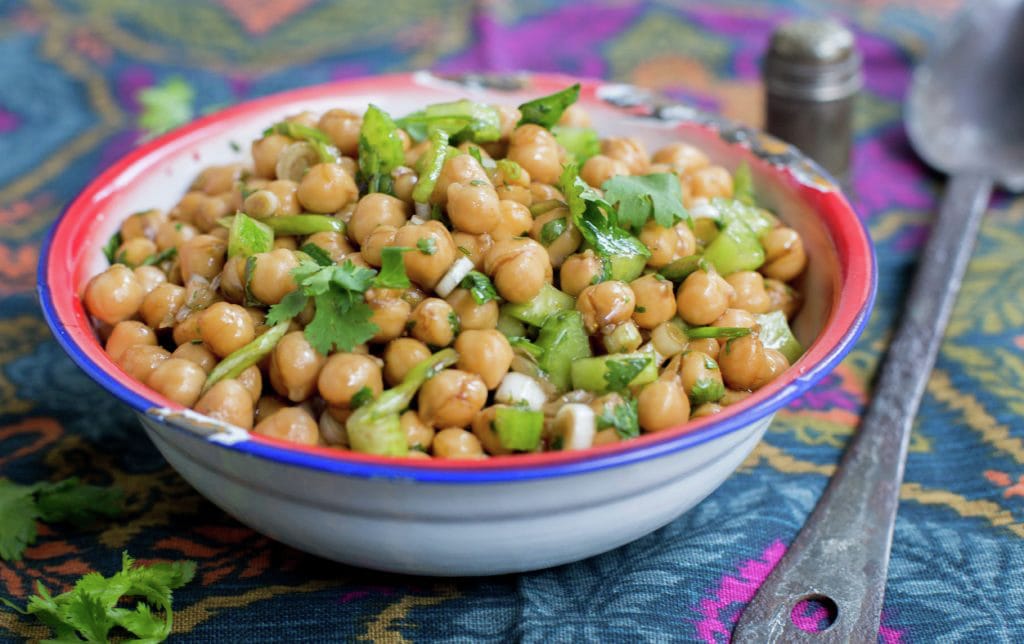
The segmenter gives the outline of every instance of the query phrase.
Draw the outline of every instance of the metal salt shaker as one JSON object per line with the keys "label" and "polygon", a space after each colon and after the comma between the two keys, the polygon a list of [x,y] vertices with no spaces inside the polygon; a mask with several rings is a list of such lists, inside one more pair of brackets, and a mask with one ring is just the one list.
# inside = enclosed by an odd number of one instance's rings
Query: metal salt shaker
{"label": "metal salt shaker", "polygon": [[767,132],[794,145],[819,163],[840,180],[846,179],[849,168],[853,134],[854,99],[862,84],[861,61],[852,33],[833,19],[799,19],[782,24],[773,34],[763,65],[763,72],[766,95],[766,128]]}

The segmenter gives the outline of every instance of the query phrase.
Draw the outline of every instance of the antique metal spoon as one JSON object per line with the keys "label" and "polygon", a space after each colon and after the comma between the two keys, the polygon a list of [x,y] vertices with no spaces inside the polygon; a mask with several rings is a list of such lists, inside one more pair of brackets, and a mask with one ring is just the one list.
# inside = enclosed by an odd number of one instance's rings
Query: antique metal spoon
{"label": "antique metal spoon", "polygon": [[[820,501],[787,552],[743,614],[733,634],[733,642],[763,644],[777,642],[877,642],[892,537],[910,431],[976,239],[994,182],[1012,191],[1024,191],[1024,0],[988,0],[971,3],[936,43],[931,53],[915,72],[905,107],[906,126],[914,149],[928,164],[951,175],[943,201],[922,255],[898,329],[882,367],[871,402],[854,437]],[[834,622],[822,632],[810,633],[799,629],[792,620],[792,609],[803,600],[817,600],[834,611]]]}

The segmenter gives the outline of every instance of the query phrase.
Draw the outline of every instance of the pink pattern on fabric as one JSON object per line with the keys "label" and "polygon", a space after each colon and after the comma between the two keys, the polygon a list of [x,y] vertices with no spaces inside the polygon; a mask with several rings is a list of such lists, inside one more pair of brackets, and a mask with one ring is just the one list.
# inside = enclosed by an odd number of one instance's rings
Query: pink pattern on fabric
{"label": "pink pattern on fabric", "polygon": [[[767,547],[759,559],[748,560],[739,564],[738,575],[724,575],[715,588],[707,591],[696,608],[702,618],[693,622],[700,641],[712,644],[730,641],[732,629],[738,620],[743,607],[749,603],[758,589],[785,553],[786,545],[780,540],[776,540]],[[814,631],[826,616],[826,608],[816,605],[812,611],[795,611],[794,622],[803,629]],[[901,644],[903,631],[882,624],[880,631],[881,641],[887,644]]]}

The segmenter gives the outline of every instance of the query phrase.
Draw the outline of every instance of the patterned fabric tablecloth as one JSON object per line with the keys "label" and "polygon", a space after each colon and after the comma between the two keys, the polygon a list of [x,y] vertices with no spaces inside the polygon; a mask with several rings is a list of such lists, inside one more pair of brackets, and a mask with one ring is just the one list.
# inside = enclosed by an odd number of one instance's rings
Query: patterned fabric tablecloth
{"label": "patterned fabric tablecloth", "polygon": [[[124,548],[142,560],[193,558],[200,563],[196,580],[177,593],[173,640],[406,641],[726,641],[737,616],[808,516],[855,425],[941,189],[941,180],[912,156],[899,117],[911,66],[955,1],[866,1],[831,7],[855,29],[866,67],[866,86],[858,107],[853,199],[877,242],[881,271],[878,306],[864,337],[846,361],[821,385],[782,411],[748,462],[713,495],[682,518],[633,544],[580,563],[524,575],[462,580],[407,578],[334,565],[278,544],[238,524],[192,491],[144,438],[133,415],[84,376],[59,349],[41,319],[33,291],[40,239],[63,205],[97,173],[137,143],[137,91],[179,74],[195,88],[197,111],[304,84],[405,69],[557,71],[632,81],[756,125],[762,120],[758,62],[773,24],[784,17],[822,11],[812,0],[636,3],[630,0],[569,4],[537,0],[516,3],[251,0],[140,2],[125,0],[0,0],[0,475],[21,482],[76,476],[127,490],[125,518],[90,531],[40,525],[40,539],[19,563],[0,563],[0,597],[24,600],[37,579],[61,589],[89,570],[114,571]],[[903,488],[880,639],[886,642],[1024,641],[1024,269],[1024,200],[1000,197],[991,208],[916,426]],[[0,609],[0,639],[39,638],[47,631]]]}

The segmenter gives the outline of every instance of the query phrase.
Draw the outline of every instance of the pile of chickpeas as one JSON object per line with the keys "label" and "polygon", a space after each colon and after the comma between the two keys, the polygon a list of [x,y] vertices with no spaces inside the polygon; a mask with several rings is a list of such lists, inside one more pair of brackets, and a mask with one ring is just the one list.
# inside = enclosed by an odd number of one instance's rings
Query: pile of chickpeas
{"label": "pile of chickpeas", "polygon": [[[585,246],[563,203],[533,215],[531,206],[565,199],[556,186],[568,156],[547,128],[531,124],[517,126],[519,110],[500,106],[501,141],[479,145],[478,155],[512,161],[487,170],[465,144],[446,160],[427,206],[440,207],[444,220],[431,219],[411,198],[419,174],[413,169],[429,143],[416,143],[401,130],[406,164],[392,172],[393,194],[361,194],[356,182],[360,115],[338,108],[318,116],[304,111],[288,119],[323,131],[342,155],[337,163],[319,163],[287,136],[271,132],[251,144],[251,162],[204,168],[180,201],[166,212],[155,209],[130,215],[121,226],[117,262],[90,280],[82,297],[110,356],[126,373],[172,401],[254,433],[304,444],[349,448],[345,425],[358,392],[368,389],[375,397],[441,348],[454,347],[459,361],[428,379],[401,420],[413,458],[474,458],[507,453],[493,432],[496,390],[510,372],[522,371],[523,359],[498,327],[500,301],[479,302],[461,285],[443,297],[434,290],[458,258],[466,257],[490,279],[503,302],[527,303],[549,284],[574,298],[596,355],[606,352],[601,341],[622,325],[634,325],[640,338],[657,352],[660,376],[653,382],[620,393],[556,392],[545,385],[545,433],[540,450],[560,448],[551,438],[558,407],[570,403],[589,405],[598,416],[634,397],[641,431],[655,432],[719,412],[767,383],[790,365],[781,352],[763,346],[754,315],[779,310],[791,318],[800,307],[800,295],[788,284],[805,270],[806,257],[800,235],[779,222],[760,238],[767,259],[757,271],[741,271],[722,277],[708,267],[691,272],[678,286],[657,274],[658,269],[701,251],[710,219],[664,227],[650,220],[637,235],[651,252],[645,273],[629,283],[604,279],[602,257]],[[207,376],[219,362],[267,331],[266,310],[298,287],[292,275],[308,242],[322,248],[333,261],[380,268],[384,247],[433,248],[433,253],[406,251],[403,262],[412,286],[406,289],[371,288],[364,293],[377,334],[350,352],[317,353],[302,331],[315,311],[310,303],[265,360],[203,391]],[[634,138],[612,137],[601,140],[601,153],[585,161],[579,175],[596,189],[614,175],[677,174],[684,204],[695,214],[714,197],[733,197],[733,176],[693,145],[673,142],[651,154]],[[227,258],[228,230],[221,221],[238,210],[258,219],[303,213],[324,213],[344,222],[343,230],[274,238],[273,250],[257,255],[247,274],[245,257]],[[666,331],[680,320],[691,326],[748,327],[753,332],[735,339],[687,339]],[[726,387],[722,399],[691,406],[693,387],[715,378]],[[600,427],[577,448],[622,440],[615,428]],[[561,124],[589,127],[589,116],[576,104],[563,113]],[[566,223],[555,239],[544,239],[545,224],[561,217]],[[145,261],[174,247],[175,257],[147,266]]]}

